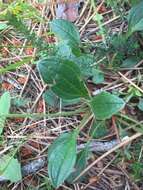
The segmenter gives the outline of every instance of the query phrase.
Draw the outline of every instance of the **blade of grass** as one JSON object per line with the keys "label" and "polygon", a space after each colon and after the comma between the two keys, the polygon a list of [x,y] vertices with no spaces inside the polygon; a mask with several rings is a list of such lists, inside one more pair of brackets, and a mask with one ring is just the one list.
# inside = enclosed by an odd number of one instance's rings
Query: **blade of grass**
{"label": "blade of grass", "polygon": [[23,65],[29,62],[32,58],[33,57],[27,57],[29,58],[25,58],[24,60],[16,62],[16,63],[8,65],[7,67],[3,68],[0,69],[0,75],[6,73],[6,72],[14,70]]}

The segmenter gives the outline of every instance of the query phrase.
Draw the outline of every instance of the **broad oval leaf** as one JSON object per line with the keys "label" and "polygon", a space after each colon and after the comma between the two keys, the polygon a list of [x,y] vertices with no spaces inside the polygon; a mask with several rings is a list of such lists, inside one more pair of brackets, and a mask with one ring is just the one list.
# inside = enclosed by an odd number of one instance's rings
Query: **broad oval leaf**
{"label": "broad oval leaf", "polygon": [[0,177],[1,175],[4,179],[9,180],[12,182],[16,182],[22,179],[21,172],[21,167],[17,159],[14,158],[9,155],[3,155],[0,159]]}
{"label": "broad oval leaf", "polygon": [[111,116],[115,114],[119,111],[124,108],[125,104],[125,103],[122,99],[115,95],[111,94],[107,92],[101,92],[101,93],[97,95],[92,99],[90,103],[92,110],[95,115],[96,119],[97,119],[101,120],[110,118]]}
{"label": "broad oval leaf", "polygon": [[9,113],[10,105],[11,100],[9,92],[5,92],[0,98],[0,135],[1,135],[5,124],[6,116],[3,115],[7,115]]}
{"label": "broad oval leaf", "polygon": [[74,47],[80,44],[80,37],[79,33],[77,29],[74,25],[74,24],[66,20],[62,19],[56,19],[54,20],[50,23],[50,27],[52,31],[61,41],[65,41],[65,40],[69,42],[71,46],[72,45]]}
{"label": "broad oval leaf", "polygon": [[60,64],[60,59],[58,59],[54,57],[50,57],[39,61],[37,65],[37,66],[42,77],[45,83],[50,84],[48,83],[53,83],[53,82],[57,75]]}
{"label": "broad oval leaf", "polygon": [[56,188],[60,186],[70,174],[72,172],[76,159],[76,141],[77,133],[75,132],[71,133],[68,133],[62,134],[59,138],[58,137],[50,147],[48,151],[48,173],[54,187]]}
{"label": "broad oval leaf", "polygon": [[143,29],[143,1],[142,1],[139,3],[130,10],[128,18],[128,35],[130,35],[134,32],[138,31],[142,31]]}
{"label": "broad oval leaf", "polygon": [[51,88],[55,94],[56,94],[61,98],[65,99],[69,99],[84,98],[89,99],[89,96],[88,91],[82,79],[79,67],[73,62],[66,60],[68,61],[63,61],[59,70],[57,79],[56,80],[56,84]]}

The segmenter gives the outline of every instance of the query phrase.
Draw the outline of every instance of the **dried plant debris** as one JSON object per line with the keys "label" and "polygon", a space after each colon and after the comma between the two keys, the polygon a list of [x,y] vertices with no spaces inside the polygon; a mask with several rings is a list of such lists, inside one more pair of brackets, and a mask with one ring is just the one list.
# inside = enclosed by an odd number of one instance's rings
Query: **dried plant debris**
{"label": "dried plant debris", "polygon": [[80,3],[83,1],[72,2],[72,0],[70,3],[70,1],[66,3],[62,3],[58,2],[60,3],[57,2],[56,14],[56,18],[60,19],[64,19],[68,20],[72,22],[76,21],[79,16],[79,11],[78,11],[80,7]]}

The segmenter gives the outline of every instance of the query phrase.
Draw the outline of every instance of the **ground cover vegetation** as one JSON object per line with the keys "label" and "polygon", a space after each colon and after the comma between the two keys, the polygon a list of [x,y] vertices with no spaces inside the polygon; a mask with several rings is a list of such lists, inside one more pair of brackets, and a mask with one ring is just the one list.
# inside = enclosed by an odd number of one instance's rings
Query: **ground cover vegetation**
{"label": "ground cover vegetation", "polygon": [[78,2],[78,16],[74,23],[70,19],[56,18],[56,9],[58,3],[45,1],[18,1],[0,1],[0,125],[0,189],[29,189],[33,190],[72,189],[115,189],[143,189],[143,142],[142,138],[143,130],[143,52],[143,2],[139,0],[122,0],[116,1],[112,0],[100,1],[91,0]]}

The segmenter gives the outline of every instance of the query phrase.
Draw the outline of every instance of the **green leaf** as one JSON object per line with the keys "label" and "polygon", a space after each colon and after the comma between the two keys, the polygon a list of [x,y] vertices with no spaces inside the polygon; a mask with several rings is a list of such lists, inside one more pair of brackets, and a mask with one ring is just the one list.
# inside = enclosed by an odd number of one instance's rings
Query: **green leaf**
{"label": "green leaf", "polygon": [[136,97],[141,97],[142,95],[142,94],[139,90],[132,86],[130,86],[127,92],[128,92],[129,96],[135,97],[138,96]]}
{"label": "green leaf", "polygon": [[122,64],[121,67],[124,68],[130,68],[135,66],[139,61],[140,60],[136,57],[132,57],[125,59]]}
{"label": "green leaf", "polygon": [[139,180],[142,181],[143,173],[143,165],[142,161],[138,162],[140,161],[134,161],[136,162],[132,163],[130,167],[131,167],[131,170],[132,168],[130,175],[131,173],[131,175],[134,180],[139,181]]}
{"label": "green leaf", "polygon": [[102,21],[103,19],[103,18],[102,14],[96,13],[96,14],[92,19],[95,21]]}
{"label": "green leaf", "polygon": [[37,66],[42,77],[45,83],[50,84],[48,83],[53,83],[57,75],[59,69],[60,63],[60,58],[59,60],[55,57],[50,57],[39,61],[37,65]]}
{"label": "green leaf", "polygon": [[25,107],[31,102],[30,99],[26,98],[27,99],[16,97],[14,97],[11,102],[12,105],[18,108],[21,107]]}
{"label": "green leaf", "polygon": [[104,121],[98,121],[94,122],[91,128],[90,133],[91,136],[96,139],[103,137],[108,135],[108,130],[106,124],[106,122]]}
{"label": "green leaf", "polygon": [[57,46],[56,47],[57,51],[57,55],[62,57],[63,58],[67,59],[73,55],[71,47],[69,46],[68,41],[64,40],[66,41],[63,41],[59,42]]}
{"label": "green leaf", "polygon": [[[69,20],[60,19],[56,19],[54,20],[50,23],[50,27],[54,34],[58,37],[60,41],[65,43],[70,47],[73,54],[77,56],[80,56],[81,52],[79,47],[80,43],[80,37],[79,33],[77,29],[74,25],[74,24],[68,21]],[[67,50],[69,51],[68,48]],[[66,46],[65,48],[67,48]]]}
{"label": "green leaf", "polygon": [[14,158],[9,155],[3,155],[0,159],[0,176],[1,176],[12,182],[16,182],[22,179],[21,172],[21,168],[19,163],[17,159]]}
{"label": "green leaf", "polygon": [[10,102],[11,100],[9,92],[5,92],[0,98],[0,135],[1,135],[5,124],[6,116],[3,115],[7,115],[9,112],[10,106]]}
{"label": "green leaf", "polygon": [[75,132],[71,133],[67,133],[63,134],[58,138],[54,141],[54,142],[50,147],[48,151],[48,173],[51,181],[54,187],[57,188],[65,181],[72,171],[76,160],[76,143],[77,133]]}
{"label": "green leaf", "polygon": [[73,47],[75,47],[80,44],[80,37],[79,33],[77,29],[74,25],[74,24],[66,20],[62,19],[57,19],[53,20],[50,24],[50,27],[52,31],[61,41],[65,41],[65,40],[69,42],[69,44]]}
{"label": "green leaf", "polygon": [[77,64],[80,68],[82,75],[86,77],[90,77],[93,76],[92,69],[92,64],[95,63],[95,57],[93,55],[89,54],[80,54],[82,55],[78,57],[74,56],[71,56],[69,59]]}
{"label": "green leaf", "polygon": [[82,79],[79,67],[74,63],[70,61],[66,60],[68,61],[63,61],[59,70],[57,79],[56,80],[56,84],[51,88],[53,92],[59,96],[60,98],[65,99],[69,99],[84,98],[89,99],[89,96],[88,91]]}
{"label": "green leaf", "polygon": [[27,57],[29,58],[25,58],[21,61],[15,62],[17,63],[11,64],[9,65],[4,68],[0,68],[0,74],[3,74],[9,71],[11,71],[15,70],[19,67],[27,63],[31,60],[32,57]]}
{"label": "green leaf", "polygon": [[104,76],[103,72],[102,72],[98,69],[92,69],[93,79],[92,80],[95,84],[99,84],[103,82],[104,82]]}
{"label": "green leaf", "polygon": [[72,51],[68,44],[65,42],[61,42],[63,43],[59,43],[59,45],[57,47],[57,52],[58,56],[63,58],[64,59],[69,59],[67,60],[75,62],[80,68],[81,72],[84,75],[82,76],[88,77],[92,76],[92,64],[96,63],[95,62],[95,56],[94,56],[90,54],[87,54],[83,53],[79,55],[81,56],[75,56]]}
{"label": "green leaf", "polygon": [[6,29],[8,27],[6,23],[0,23],[0,31]]}
{"label": "green leaf", "polygon": [[[43,96],[45,100],[48,105],[56,108],[60,108],[60,98],[57,96],[56,95],[52,90],[47,90],[44,94],[44,96]],[[61,102],[61,106],[63,107],[79,103],[80,102],[80,98],[76,98],[78,99],[68,100],[66,100],[62,99]]]}
{"label": "green leaf", "polygon": [[128,18],[128,32],[130,36],[133,32],[139,31],[142,31],[143,29],[143,10],[142,12],[143,6],[143,1],[142,1],[139,3],[130,10]]}
{"label": "green leaf", "polygon": [[122,99],[117,96],[111,94],[107,92],[101,92],[101,93],[97,95],[91,100],[90,104],[94,114],[95,114],[96,119],[97,119],[101,120],[110,118],[111,116],[115,114],[119,111],[124,108],[125,104],[125,103]]}
{"label": "green leaf", "polygon": [[56,108],[60,106],[59,103],[60,105],[59,100],[59,99],[56,95],[52,90],[48,90],[44,93],[43,97],[45,101],[48,105],[49,106],[56,107]]}
{"label": "green leaf", "polygon": [[[73,183],[74,179],[78,176],[80,175],[80,174],[86,167],[88,156],[89,151],[88,150],[86,147],[85,149],[78,153],[76,163],[74,169],[74,170],[70,175],[67,180],[69,184],[70,183]],[[83,175],[81,178],[78,179],[81,180],[83,179]]]}
{"label": "green leaf", "polygon": [[143,99],[140,99],[138,106],[138,107],[142,112],[143,110]]}

